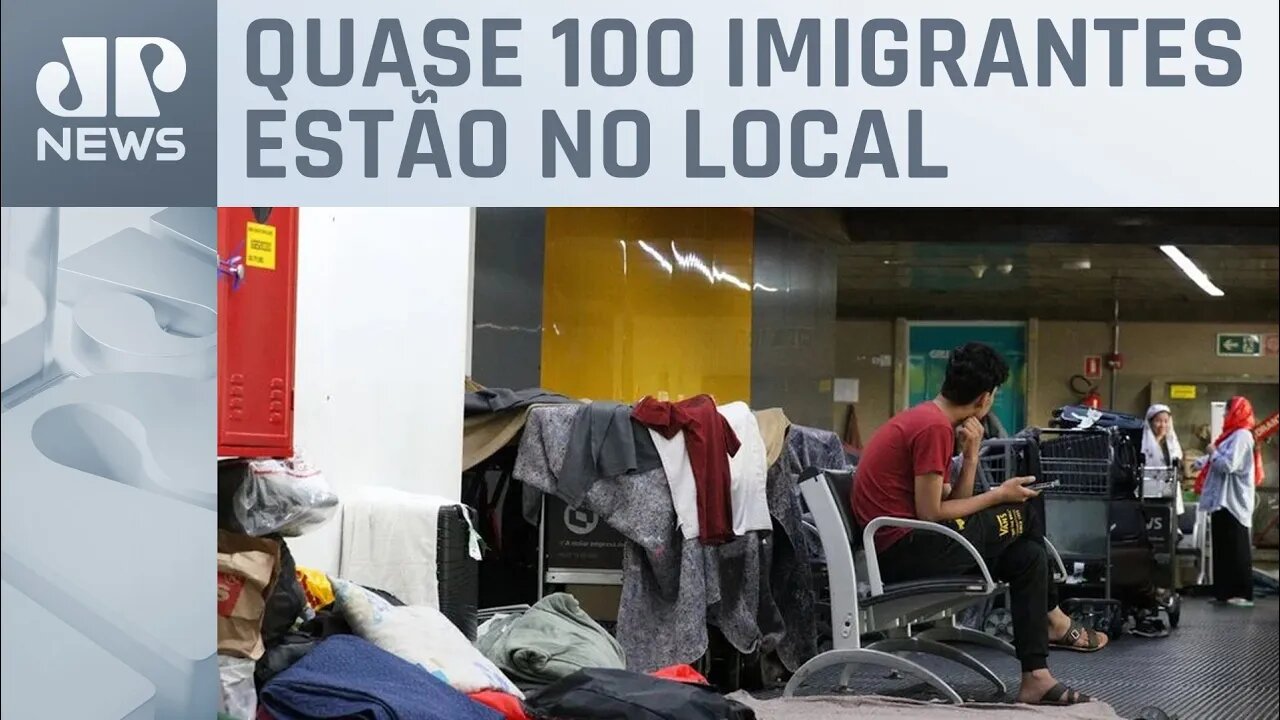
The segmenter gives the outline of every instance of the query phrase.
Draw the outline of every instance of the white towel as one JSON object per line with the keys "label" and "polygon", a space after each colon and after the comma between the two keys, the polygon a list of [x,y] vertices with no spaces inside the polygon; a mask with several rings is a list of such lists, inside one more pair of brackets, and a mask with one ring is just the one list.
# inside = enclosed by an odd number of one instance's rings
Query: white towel
{"label": "white towel", "polygon": [[390,488],[366,487],[345,500],[343,514],[339,577],[361,585],[387,591],[409,605],[422,605],[439,609],[437,570],[438,515],[441,507],[461,505],[458,501],[440,497],[415,494]]}
{"label": "white towel", "polygon": [[739,401],[718,407],[719,414],[725,418],[738,438],[740,445],[738,452],[730,458],[731,494],[734,534],[742,535],[752,531],[767,531],[772,529],[772,520],[768,508],[766,487],[767,471],[765,443],[757,419],[747,404]]}

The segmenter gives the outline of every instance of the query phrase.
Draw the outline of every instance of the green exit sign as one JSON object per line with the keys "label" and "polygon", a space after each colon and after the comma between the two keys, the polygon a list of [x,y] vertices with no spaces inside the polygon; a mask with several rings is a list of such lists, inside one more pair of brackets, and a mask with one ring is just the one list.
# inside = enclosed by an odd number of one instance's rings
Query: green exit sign
{"label": "green exit sign", "polygon": [[1263,352],[1263,344],[1261,336],[1257,334],[1239,333],[1217,334],[1217,355],[1227,357],[1260,357]]}

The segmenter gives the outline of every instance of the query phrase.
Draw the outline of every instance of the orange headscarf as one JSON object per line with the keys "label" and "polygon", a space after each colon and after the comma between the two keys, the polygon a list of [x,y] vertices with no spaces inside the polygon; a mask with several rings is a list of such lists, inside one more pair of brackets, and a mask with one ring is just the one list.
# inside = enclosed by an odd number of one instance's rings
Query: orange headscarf
{"label": "orange headscarf", "polygon": [[[1214,448],[1218,447],[1233,433],[1242,429],[1252,432],[1256,422],[1254,410],[1249,400],[1241,396],[1236,396],[1229,401],[1224,419],[1222,432],[1214,442]],[[1261,486],[1264,479],[1263,465],[1260,451],[1255,445],[1253,458],[1254,464],[1255,486]],[[1197,478],[1195,486],[1196,493],[1202,493],[1204,484],[1208,475],[1210,463],[1206,463],[1201,469]]]}

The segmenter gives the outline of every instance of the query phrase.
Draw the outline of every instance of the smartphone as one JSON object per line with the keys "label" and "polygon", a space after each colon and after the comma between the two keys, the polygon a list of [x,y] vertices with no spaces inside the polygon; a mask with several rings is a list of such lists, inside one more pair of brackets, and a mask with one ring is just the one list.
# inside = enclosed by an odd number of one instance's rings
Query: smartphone
{"label": "smartphone", "polygon": [[1049,480],[1045,481],[1039,481],[1027,484],[1024,487],[1031,490],[1041,492],[1045,490],[1058,487],[1060,483],[1058,480]]}

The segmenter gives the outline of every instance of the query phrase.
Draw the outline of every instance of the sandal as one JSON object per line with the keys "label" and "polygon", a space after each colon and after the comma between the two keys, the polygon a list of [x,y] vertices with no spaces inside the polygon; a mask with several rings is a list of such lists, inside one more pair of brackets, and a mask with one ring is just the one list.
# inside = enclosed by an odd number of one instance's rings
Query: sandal
{"label": "sandal", "polygon": [[1068,706],[1092,702],[1092,698],[1061,683],[1056,684],[1045,693],[1039,701],[1029,704],[1041,706]]}
{"label": "sandal", "polygon": [[[1099,635],[1095,630],[1085,627],[1078,622],[1073,620],[1067,632],[1061,637],[1049,643],[1050,647],[1088,653],[1095,652],[1103,647],[1099,642]],[[1086,637],[1086,645],[1080,645],[1079,641],[1082,637]]]}

